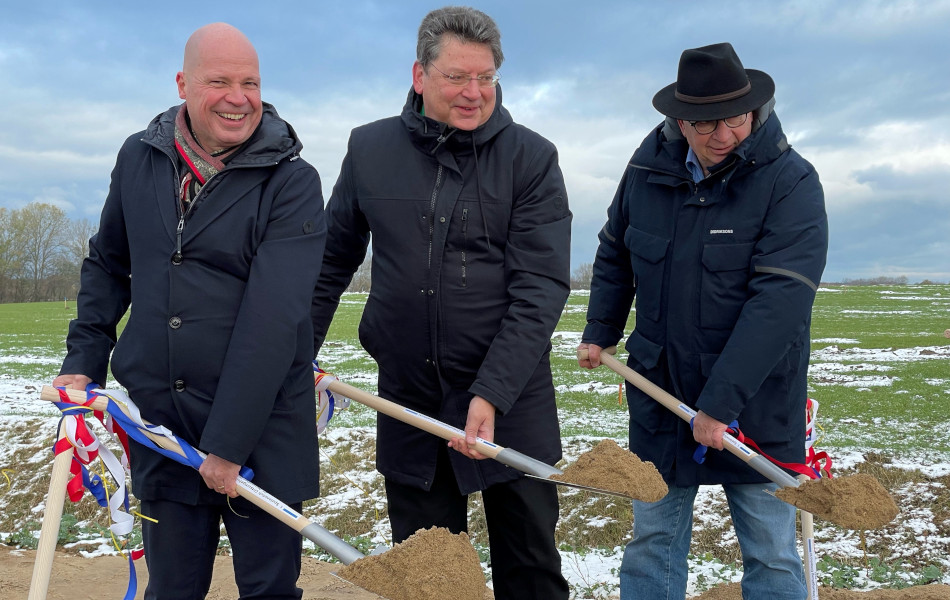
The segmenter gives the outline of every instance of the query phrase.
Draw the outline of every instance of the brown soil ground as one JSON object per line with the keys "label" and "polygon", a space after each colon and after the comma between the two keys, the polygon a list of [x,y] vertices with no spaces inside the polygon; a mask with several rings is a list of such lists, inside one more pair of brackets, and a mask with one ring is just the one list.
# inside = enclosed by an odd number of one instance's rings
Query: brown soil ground
{"label": "brown soil ground", "polygon": [[[57,553],[54,559],[46,600],[120,600],[125,594],[128,583],[128,564],[126,559],[116,556],[106,556],[89,559],[74,555]],[[342,565],[324,563],[304,557],[298,586],[304,590],[304,598],[311,600],[379,600],[380,596],[366,591],[333,575]],[[31,551],[12,550],[0,545],[0,600],[22,600],[28,597],[33,569],[35,553]],[[213,581],[207,600],[232,600],[238,597],[230,557],[219,556],[216,560]],[[138,582],[137,599],[143,598],[148,576],[143,559],[135,562]]]}

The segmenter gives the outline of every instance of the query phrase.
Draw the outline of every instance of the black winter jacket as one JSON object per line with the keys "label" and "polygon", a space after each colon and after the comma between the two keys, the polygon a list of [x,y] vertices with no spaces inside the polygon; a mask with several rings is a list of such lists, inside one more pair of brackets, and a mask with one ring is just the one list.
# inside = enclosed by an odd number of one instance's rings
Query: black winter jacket
{"label": "black winter jacket", "polygon": [[[360,342],[378,363],[380,395],[462,429],[472,396],[481,395],[498,409],[494,441],[553,464],[562,456],[549,358],[551,337],[569,293],[569,251],[571,215],[554,145],[514,121],[502,106],[500,87],[494,112],[486,123],[473,131],[455,130],[420,114],[421,98],[411,90],[402,115],[362,126],[352,131],[343,165],[328,206],[328,243],[313,308],[316,349],[320,348],[340,296],[363,259],[372,232],[372,287],[360,324]],[[381,415],[378,422],[377,466],[381,473],[398,482],[427,489],[434,473],[438,438]],[[495,461],[473,461],[454,451],[449,454],[464,494],[520,475]]]}
{"label": "black winter jacket", "polygon": [[[148,421],[165,426],[193,446],[255,470],[255,482],[286,502],[298,502],[318,495],[318,460],[312,375],[312,332],[308,308],[319,269],[326,231],[318,172],[298,157],[301,145],[291,127],[267,103],[260,126],[237,155],[203,187],[180,233],[180,257],[178,252],[178,173],[174,142],[175,106],[154,119],[147,129],[128,138],[119,153],[97,234],[90,240],[90,255],[83,264],[77,318],[71,323],[62,373],[84,374],[103,385],[113,344],[112,372]],[[222,495],[207,489],[197,472],[133,443],[131,460],[133,489],[139,499],[169,499],[187,503],[224,501]],[[131,302],[130,317],[116,345],[116,327]]]}
{"label": "black winter jacket", "polygon": [[[644,141],[630,161],[608,212],[608,221],[600,233],[584,340],[608,348],[620,339],[635,294],[637,323],[626,344],[629,365],[693,408],[727,424],[736,419],[743,432],[779,461],[801,463],[804,458],[805,409],[811,308],[826,260],[828,234],[823,192],[815,169],[787,144],[777,116],[772,114],[702,181],[695,185],[684,163],[688,147],[674,121],[659,125]],[[709,451],[705,464],[699,465],[691,458],[696,445],[688,424],[645,394],[629,387],[630,449],[645,460],[653,461],[669,483],[677,485],[764,481],[763,477],[727,452]]]}

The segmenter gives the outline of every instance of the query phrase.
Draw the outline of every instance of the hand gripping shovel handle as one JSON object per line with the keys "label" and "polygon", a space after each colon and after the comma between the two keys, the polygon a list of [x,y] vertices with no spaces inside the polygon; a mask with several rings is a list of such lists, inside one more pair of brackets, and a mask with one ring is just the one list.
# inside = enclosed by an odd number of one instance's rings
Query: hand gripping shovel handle
{"label": "hand gripping shovel handle", "polygon": [[[298,513],[278,499],[243,477],[237,477],[237,490],[239,495],[245,498],[253,504],[297,531],[302,535],[330,553],[344,564],[349,564],[360,558],[365,557],[362,553],[326,529]],[[183,456],[186,455],[177,442],[161,435],[142,430],[144,434],[157,445],[167,450]],[[60,402],[59,390],[51,386],[43,386],[41,393],[41,399],[54,402]],[[89,406],[95,410],[106,411],[108,407],[108,399],[98,395]],[[85,392],[74,390],[67,390],[70,400],[81,405],[87,401]],[[117,401],[115,404],[128,416],[128,408]],[[202,459],[207,455],[198,451]]]}
{"label": "hand gripping shovel handle", "polygon": [[[423,414],[336,380],[332,380],[328,386],[330,390],[367,406],[379,412],[405,423],[447,440],[464,437],[466,432]],[[553,475],[562,475],[563,471],[526,455],[482,439],[477,437],[475,449],[483,455],[528,474],[546,480]]]}
{"label": "hand gripping shovel handle", "polygon": [[[620,375],[626,380],[673,412],[684,420],[689,422],[697,415],[696,411],[681,402],[664,390],[618,360],[606,349],[601,352],[600,357],[601,362]],[[723,437],[724,447],[731,453],[768,479],[782,487],[798,487],[800,482],[738,440],[727,432]],[[587,352],[582,350],[578,352],[580,358],[587,358],[580,355]]]}

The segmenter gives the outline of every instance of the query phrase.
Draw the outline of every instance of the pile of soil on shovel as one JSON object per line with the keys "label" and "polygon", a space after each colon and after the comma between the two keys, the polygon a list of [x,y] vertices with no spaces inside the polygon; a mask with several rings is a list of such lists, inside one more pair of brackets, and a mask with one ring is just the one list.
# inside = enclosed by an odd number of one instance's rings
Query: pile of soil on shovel
{"label": "pile of soil on shovel", "polygon": [[403,542],[383,553],[360,559],[339,569],[338,576],[390,600],[443,600],[448,597],[458,600],[481,600],[492,597],[485,583],[485,577],[477,554],[465,532],[454,536],[447,528],[432,528],[418,531]]}
{"label": "pile of soil on shovel", "polygon": [[550,479],[616,492],[630,498],[646,502],[655,502],[663,498],[668,492],[668,487],[652,463],[643,461],[633,453],[623,449],[613,439],[605,439],[591,450],[583,454],[572,464],[565,469],[563,475],[554,475]]}
{"label": "pile of soil on shovel", "polygon": [[805,481],[797,488],[781,488],[776,493],[777,497],[807,512],[845,528],[856,530],[877,529],[890,523],[898,514],[898,508],[894,500],[878,480],[866,472],[837,478],[826,478]]}
{"label": "pile of soil on shovel", "polygon": [[[882,589],[864,592],[823,587],[818,588],[817,597],[821,600],[950,600],[950,586],[939,584],[918,586],[902,589]],[[721,586],[717,586],[690,600],[743,600],[739,582]]]}

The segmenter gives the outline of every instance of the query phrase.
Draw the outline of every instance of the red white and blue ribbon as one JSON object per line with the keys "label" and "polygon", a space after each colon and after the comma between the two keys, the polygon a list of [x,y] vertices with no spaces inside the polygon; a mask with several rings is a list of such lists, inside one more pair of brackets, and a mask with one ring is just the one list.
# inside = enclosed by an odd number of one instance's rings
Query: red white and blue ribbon
{"label": "red white and blue ribbon", "polygon": [[338,394],[334,395],[329,389],[329,385],[334,381],[338,381],[336,377],[320,368],[318,361],[314,359],[313,363],[314,377],[314,386],[317,393],[317,399],[318,403],[317,412],[317,432],[322,433],[326,428],[335,411],[344,409],[348,407],[350,403],[350,399]]}
{"label": "red white and blue ribbon", "polygon": [[[127,439],[131,439],[175,461],[199,469],[204,459],[196,449],[163,426],[146,423],[142,418],[139,409],[123,391],[101,389],[91,383],[86,389],[87,401],[83,404],[75,404],[63,388],[59,389],[61,401],[54,404],[62,411],[65,439],[57,443],[55,450],[57,454],[71,446],[75,449],[72,469],[74,476],[67,486],[70,498],[74,502],[81,498],[83,484],[102,506],[109,505],[112,522],[110,529],[117,535],[129,535],[134,520],[129,511],[128,493],[125,483],[128,466]],[[123,456],[121,461],[99,442],[95,435],[86,425],[84,415],[92,411],[119,441],[123,448]],[[118,490],[108,501],[100,478],[94,474],[90,476],[85,466],[97,457],[103,461],[116,483]],[[124,600],[132,600],[136,594],[137,580],[133,560],[142,556],[142,550],[129,553],[130,577],[128,589]],[[145,433],[163,436],[181,448],[184,456],[156,445]],[[97,395],[107,399],[107,410],[103,413],[94,410],[89,406]],[[240,475],[249,481],[255,475],[249,467],[241,467]],[[122,410],[120,404],[124,404],[129,414]]]}
{"label": "red white and blue ribbon", "polygon": [[[777,466],[805,475],[812,479],[819,479],[823,477],[832,478],[831,469],[831,459],[827,452],[817,452],[814,447],[817,437],[817,414],[818,402],[807,397],[806,408],[806,436],[805,440],[806,460],[804,464],[781,462],[763,452],[756,442],[744,435],[740,429],[737,420],[730,423],[726,431],[733,436],[740,442],[752,448],[759,454]],[[700,464],[704,462],[708,447],[699,443],[693,455],[693,460]],[[690,428],[693,428],[694,417],[690,422]]]}
{"label": "red white and blue ribbon", "polygon": [[[90,384],[86,389],[87,403],[83,405],[74,404],[63,389],[59,389],[61,402],[56,403],[62,412],[61,428],[64,436],[54,445],[54,454],[58,454],[72,447],[73,457],[70,468],[72,475],[67,484],[67,494],[72,502],[78,502],[83,494],[83,488],[87,489],[100,506],[108,507],[111,521],[110,530],[115,536],[124,537],[131,533],[135,519],[129,511],[130,507],[126,478],[128,467],[127,438],[124,431],[109,417],[88,407],[97,394],[94,390],[96,384]],[[92,411],[122,448],[121,460],[102,444],[96,435],[87,426],[84,415]],[[133,561],[143,556],[143,550],[135,550],[128,553],[129,567],[129,583],[123,600],[133,600],[137,590],[137,579]],[[96,459],[100,459],[115,483],[117,491],[109,497],[105,483],[98,474],[90,473],[86,466]]]}

